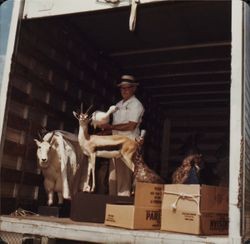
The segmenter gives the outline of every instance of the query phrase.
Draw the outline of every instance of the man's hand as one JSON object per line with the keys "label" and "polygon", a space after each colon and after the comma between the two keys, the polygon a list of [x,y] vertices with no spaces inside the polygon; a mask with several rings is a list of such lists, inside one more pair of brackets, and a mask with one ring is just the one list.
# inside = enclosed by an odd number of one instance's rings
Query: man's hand
{"label": "man's hand", "polygon": [[99,126],[102,130],[112,130],[112,125],[108,124],[104,124]]}
{"label": "man's hand", "polygon": [[113,125],[107,124],[100,125],[99,128],[101,128],[103,130],[111,130],[126,131],[132,131],[136,128],[137,124],[136,122],[129,121],[128,123],[120,124]]}
{"label": "man's hand", "polygon": [[139,146],[142,146],[144,143],[144,138],[143,137],[139,137],[135,139]]}

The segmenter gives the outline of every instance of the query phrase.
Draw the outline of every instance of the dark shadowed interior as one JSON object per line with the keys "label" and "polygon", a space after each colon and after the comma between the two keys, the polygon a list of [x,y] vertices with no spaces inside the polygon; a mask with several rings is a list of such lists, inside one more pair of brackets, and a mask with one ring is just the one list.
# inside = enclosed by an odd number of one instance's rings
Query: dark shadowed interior
{"label": "dark shadowed interior", "polygon": [[[133,74],[140,83],[137,95],[143,103],[146,110],[142,126],[147,132],[144,149],[145,162],[164,177],[166,183],[171,182],[171,174],[181,163],[186,152],[191,147],[199,148],[206,168],[205,183],[216,184],[221,176],[218,167],[222,159],[228,158],[229,133],[231,57],[231,1],[167,1],[159,3],[138,5],[136,29],[133,33],[129,31],[129,21],[130,7],[124,7],[107,10],[44,18],[23,20],[20,26],[20,35],[13,60],[9,91],[8,114],[6,137],[2,162],[2,189],[4,186],[2,212],[9,212],[18,205],[38,205],[44,200],[41,179],[37,172],[34,138],[39,128],[44,125],[48,130],[61,129],[77,133],[78,124],[72,114],[73,110],[79,109],[81,101],[87,109],[93,103],[95,109],[106,109],[118,100],[119,92],[115,85],[119,80],[120,74]],[[226,160],[224,172],[228,172],[228,161]]]}

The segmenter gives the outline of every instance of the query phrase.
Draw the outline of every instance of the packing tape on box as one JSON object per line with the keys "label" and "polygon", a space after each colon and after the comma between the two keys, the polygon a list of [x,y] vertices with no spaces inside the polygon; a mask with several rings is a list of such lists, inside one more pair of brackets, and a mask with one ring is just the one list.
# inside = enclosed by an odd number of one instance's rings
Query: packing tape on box
{"label": "packing tape on box", "polygon": [[199,199],[196,199],[200,197],[200,194],[188,194],[180,192],[181,193],[177,192],[179,193],[176,192],[164,191],[164,194],[167,194],[176,195],[177,197],[173,204],[171,206],[173,211],[176,211],[178,202],[181,199],[186,200],[190,200],[195,202],[196,203],[198,208],[197,213],[197,215],[201,215],[200,212]]}

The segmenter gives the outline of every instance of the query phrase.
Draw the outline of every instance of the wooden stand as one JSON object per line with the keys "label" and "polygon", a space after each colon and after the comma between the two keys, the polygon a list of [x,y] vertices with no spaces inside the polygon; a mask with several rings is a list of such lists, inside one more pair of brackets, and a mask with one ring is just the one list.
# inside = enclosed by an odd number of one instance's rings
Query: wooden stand
{"label": "wooden stand", "polygon": [[65,201],[63,205],[55,206],[39,206],[38,209],[38,214],[44,216],[64,217],[69,217],[70,213],[70,203],[69,201]]}
{"label": "wooden stand", "polygon": [[98,223],[104,223],[105,218],[106,204],[108,203],[112,204],[110,203],[117,204],[115,203],[124,204],[133,204],[134,202],[134,198],[132,197],[115,196],[96,194],[80,192],[78,192],[73,198],[71,202],[71,205],[70,218],[75,221],[87,222]]}

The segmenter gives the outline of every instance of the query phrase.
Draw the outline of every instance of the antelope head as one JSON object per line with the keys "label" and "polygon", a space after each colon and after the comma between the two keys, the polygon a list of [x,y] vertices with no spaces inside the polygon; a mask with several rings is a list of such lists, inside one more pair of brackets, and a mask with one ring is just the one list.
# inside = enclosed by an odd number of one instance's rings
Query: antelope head
{"label": "antelope head", "polygon": [[91,119],[89,117],[88,113],[92,107],[93,105],[90,106],[84,114],[82,111],[82,103],[81,106],[81,110],[80,114],[74,111],[73,112],[74,117],[77,119],[78,119],[80,126],[87,126]]}

